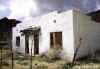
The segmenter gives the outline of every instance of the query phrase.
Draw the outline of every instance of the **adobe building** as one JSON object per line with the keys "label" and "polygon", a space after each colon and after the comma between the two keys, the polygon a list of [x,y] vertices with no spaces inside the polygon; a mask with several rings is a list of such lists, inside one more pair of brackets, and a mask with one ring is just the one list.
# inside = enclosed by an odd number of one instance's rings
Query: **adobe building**
{"label": "adobe building", "polygon": [[41,54],[45,52],[54,48],[61,49],[61,55],[62,53],[64,58],[65,56],[68,60],[72,60],[76,49],[79,47],[80,47],[78,52],[78,56],[76,57],[80,57],[85,56],[92,53],[97,50],[100,49],[100,23],[92,19],[92,17],[74,10],[68,10],[70,11],[62,12],[60,13],[56,11],[54,12],[49,13],[44,15],[31,18],[30,17],[26,19],[21,23],[16,25],[17,26],[13,28],[12,37],[13,35],[12,46],[13,44],[13,49],[19,52],[25,53],[28,54],[31,52],[31,47],[32,49],[33,56],[34,55]]}

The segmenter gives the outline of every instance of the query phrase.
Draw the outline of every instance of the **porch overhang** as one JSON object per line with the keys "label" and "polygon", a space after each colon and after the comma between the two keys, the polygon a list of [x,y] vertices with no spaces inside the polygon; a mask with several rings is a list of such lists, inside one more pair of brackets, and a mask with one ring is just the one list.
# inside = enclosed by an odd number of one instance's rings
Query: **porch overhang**
{"label": "porch overhang", "polygon": [[28,34],[26,33],[32,34],[36,31],[40,31],[41,28],[39,27],[32,27],[34,28],[29,28],[21,30],[20,32],[24,33],[22,34]]}

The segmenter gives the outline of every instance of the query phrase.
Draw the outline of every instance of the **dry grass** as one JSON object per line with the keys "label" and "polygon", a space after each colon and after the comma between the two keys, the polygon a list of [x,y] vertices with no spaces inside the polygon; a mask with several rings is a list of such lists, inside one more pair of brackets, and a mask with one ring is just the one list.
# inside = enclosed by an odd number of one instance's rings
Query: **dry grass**
{"label": "dry grass", "polygon": [[[69,69],[69,64],[66,60],[62,59],[56,54],[50,56],[50,54],[45,54],[47,55],[43,54],[42,56],[38,56],[32,57],[32,69],[37,69],[35,68],[40,69]],[[14,55],[14,69],[30,69],[30,56],[21,54],[18,54]],[[73,65],[73,69],[100,69],[100,63],[98,62],[96,62],[85,60],[81,61],[77,61],[75,65],[74,67]],[[12,58],[8,59],[7,63],[8,61],[8,65],[0,66],[0,69],[11,69],[11,59]],[[53,61],[52,59],[53,56]],[[56,56],[58,57],[55,57]]]}

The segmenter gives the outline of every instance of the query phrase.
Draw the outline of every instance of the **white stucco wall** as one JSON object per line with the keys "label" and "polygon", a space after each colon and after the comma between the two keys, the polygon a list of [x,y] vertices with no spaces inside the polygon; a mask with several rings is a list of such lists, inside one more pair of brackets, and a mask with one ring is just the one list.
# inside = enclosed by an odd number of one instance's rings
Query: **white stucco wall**
{"label": "white stucco wall", "polygon": [[[62,39],[63,47],[62,54],[71,60],[72,60],[74,52],[74,43],[73,28],[73,14],[72,16],[73,11],[71,10],[66,12],[60,13],[55,12],[57,11],[41,16],[39,16],[35,18],[28,18],[21,23],[19,24],[14,28],[13,29],[13,47],[14,49],[19,51],[21,52],[25,52],[25,36],[23,35],[21,35],[20,30],[26,29],[27,28],[31,27],[35,28],[33,27],[39,27],[37,26],[41,27],[39,39],[39,54],[43,54],[41,53],[45,52],[50,49],[50,32],[57,32],[61,31],[62,33]],[[21,40],[20,47],[16,47],[16,36],[20,36],[21,38]],[[33,36],[30,36],[29,39],[29,50],[31,46],[31,45],[33,46],[33,50],[34,50],[34,46],[32,42]],[[54,20],[56,20],[56,23],[54,23]],[[33,52],[34,55],[34,51]]]}
{"label": "white stucco wall", "polygon": [[78,53],[78,56],[81,57],[85,55],[87,55],[93,53],[95,50],[100,49],[100,41],[99,43],[100,39],[100,29],[99,31],[100,27],[100,23],[94,22],[96,21],[91,20],[91,17],[88,16],[77,11],[74,11],[73,14],[73,19],[74,27],[75,41],[75,46],[77,47],[79,40],[79,38],[82,38],[82,42]]}

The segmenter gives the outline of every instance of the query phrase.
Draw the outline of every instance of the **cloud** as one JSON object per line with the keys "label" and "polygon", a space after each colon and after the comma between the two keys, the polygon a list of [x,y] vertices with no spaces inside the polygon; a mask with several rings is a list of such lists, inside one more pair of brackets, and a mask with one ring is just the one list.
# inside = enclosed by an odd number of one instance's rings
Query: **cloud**
{"label": "cloud", "polygon": [[8,6],[10,1],[11,0],[0,0],[0,5]]}
{"label": "cloud", "polygon": [[[75,9],[82,9],[83,7],[83,0],[37,0],[38,6],[41,11],[39,12],[45,12],[45,10],[49,10],[48,11],[55,10],[61,11],[70,9],[74,8]],[[47,11],[46,11],[46,12],[47,12]]]}
{"label": "cloud", "polygon": [[83,12],[88,12],[95,11],[97,6],[96,7],[97,3],[98,2],[100,1],[96,0],[98,1],[92,0],[84,0],[83,4],[84,8],[83,6]]}
{"label": "cloud", "polygon": [[0,0],[0,18],[6,17],[10,15],[11,11],[9,8],[9,1],[11,0]]}
{"label": "cloud", "polygon": [[35,4],[33,0],[13,0],[10,2],[10,6],[9,7],[12,11],[11,16],[10,14],[9,18],[13,18],[17,19],[15,18],[19,19],[22,15],[22,17],[26,17],[30,15],[31,8],[32,9],[34,9],[31,11],[35,11],[32,13],[37,12],[36,4]]}
{"label": "cloud", "polygon": [[86,13],[100,9],[100,0],[0,0],[0,14],[1,12],[0,17],[8,16],[6,17],[13,18],[23,20],[25,18],[29,16],[29,17],[38,16],[55,10],[61,11],[65,11],[70,9],[74,9],[73,8],[85,13]]}
{"label": "cloud", "polygon": [[11,10],[7,7],[3,5],[0,5],[0,18],[6,17],[10,15],[11,14]]}

